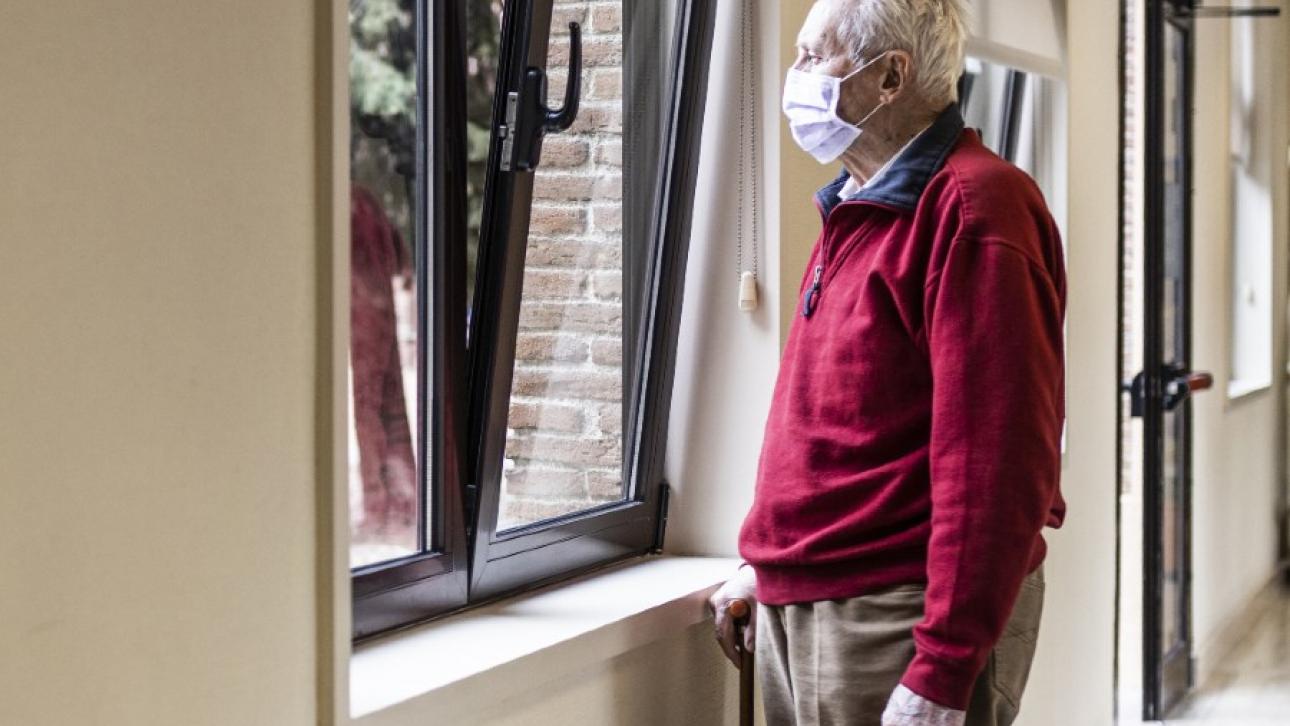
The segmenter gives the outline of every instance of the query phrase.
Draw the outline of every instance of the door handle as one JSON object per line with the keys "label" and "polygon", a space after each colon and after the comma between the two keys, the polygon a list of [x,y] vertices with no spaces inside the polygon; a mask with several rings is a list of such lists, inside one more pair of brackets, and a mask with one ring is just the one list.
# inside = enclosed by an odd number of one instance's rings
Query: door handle
{"label": "door handle", "polygon": [[[1213,375],[1207,371],[1191,372],[1182,370],[1174,366],[1168,366],[1166,372],[1169,378],[1165,385],[1163,407],[1164,411],[1172,411],[1193,394],[1212,389],[1214,381]],[[1145,372],[1139,372],[1132,380],[1121,384],[1121,390],[1130,395],[1131,408],[1130,415],[1136,418],[1144,415],[1147,395]]]}
{"label": "door handle", "polygon": [[506,121],[497,131],[503,142],[501,158],[501,171],[534,171],[540,163],[542,141],[546,133],[564,131],[571,127],[577,117],[580,108],[582,65],[582,49],[580,25],[572,21],[569,25],[569,51],[565,97],[559,110],[547,107],[548,77],[545,70],[535,67],[528,68],[521,81],[521,90],[507,94],[506,109]]}
{"label": "door handle", "polygon": [[1185,400],[1195,393],[1209,390],[1213,387],[1214,379],[1211,373],[1202,371],[1198,372],[1189,372],[1177,372],[1166,384],[1164,407],[1167,411],[1173,410]]}

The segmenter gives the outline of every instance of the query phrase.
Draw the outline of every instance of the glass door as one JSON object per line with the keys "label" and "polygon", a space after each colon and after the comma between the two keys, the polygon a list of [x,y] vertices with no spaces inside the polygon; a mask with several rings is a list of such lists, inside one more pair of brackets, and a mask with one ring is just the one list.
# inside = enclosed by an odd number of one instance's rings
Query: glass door
{"label": "glass door", "polygon": [[1212,386],[1210,374],[1191,372],[1191,205],[1193,17],[1187,4],[1156,0],[1147,4],[1145,50],[1146,55],[1145,221],[1143,370],[1134,381],[1134,413],[1143,417],[1144,535],[1143,591],[1144,659],[1144,718],[1159,719],[1186,694],[1193,684],[1191,609],[1191,394]]}

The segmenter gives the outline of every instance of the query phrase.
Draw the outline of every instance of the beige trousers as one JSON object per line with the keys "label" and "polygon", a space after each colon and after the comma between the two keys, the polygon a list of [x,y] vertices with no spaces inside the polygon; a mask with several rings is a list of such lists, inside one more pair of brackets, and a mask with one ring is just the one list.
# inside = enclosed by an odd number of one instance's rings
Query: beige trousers
{"label": "beige trousers", "polygon": [[[879,726],[885,705],[915,653],[912,630],[922,617],[924,600],[923,586],[901,586],[851,599],[785,606],[759,606],[755,662],[768,726]],[[974,686],[966,721],[967,726],[1007,726],[1015,720],[1034,654],[1043,603],[1044,584],[1042,566],[1026,578],[1004,632]]]}

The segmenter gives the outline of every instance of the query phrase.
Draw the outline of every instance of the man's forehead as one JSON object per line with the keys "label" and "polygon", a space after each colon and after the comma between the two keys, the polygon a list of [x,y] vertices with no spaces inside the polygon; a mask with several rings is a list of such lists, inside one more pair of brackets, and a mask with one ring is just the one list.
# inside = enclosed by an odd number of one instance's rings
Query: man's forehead
{"label": "man's forehead", "polygon": [[797,38],[797,46],[813,50],[822,50],[831,48],[837,45],[835,14],[838,3],[833,0],[817,0],[810,9]]}

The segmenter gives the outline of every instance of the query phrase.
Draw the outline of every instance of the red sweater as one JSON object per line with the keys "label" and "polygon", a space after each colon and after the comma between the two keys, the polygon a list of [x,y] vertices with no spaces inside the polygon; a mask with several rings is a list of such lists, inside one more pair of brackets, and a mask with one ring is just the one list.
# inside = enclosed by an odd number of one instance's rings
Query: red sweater
{"label": "red sweater", "polygon": [[952,106],[907,148],[874,184],[840,204],[836,198],[846,175],[821,191],[817,199],[825,222],[802,284],[799,311],[788,337],[765,431],[754,502],[741,531],[740,552],[756,571],[758,596],[767,605],[849,598],[900,584],[926,583],[925,616],[913,632],[917,654],[901,680],[906,687],[939,704],[964,710],[974,682],[1009,617],[1023,578],[1042,562],[1046,551],[1040,529],[1060,526],[1066,508],[1059,492],[1060,442],[1064,416],[1063,325],[1066,286],[1060,237],[1039,190],[1027,175],[989,151]]}

